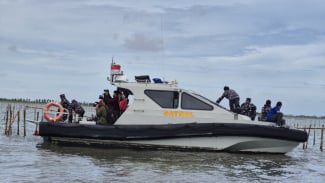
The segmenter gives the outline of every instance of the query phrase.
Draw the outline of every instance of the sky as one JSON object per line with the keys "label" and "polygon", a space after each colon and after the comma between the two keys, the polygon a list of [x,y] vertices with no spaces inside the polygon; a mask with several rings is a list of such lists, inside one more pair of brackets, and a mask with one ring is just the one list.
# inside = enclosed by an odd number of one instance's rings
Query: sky
{"label": "sky", "polygon": [[[158,77],[168,81],[177,80],[179,87],[193,90],[214,101],[221,96],[225,85],[235,90],[240,96],[242,104],[248,96],[259,110],[269,98],[274,106],[277,101],[282,101],[283,105],[281,110],[284,114],[325,116],[325,4],[323,0],[226,0],[199,0],[166,0],[162,1],[144,0],[55,0],[0,0],[0,98],[59,99],[60,93],[65,93],[68,99],[89,102],[96,101],[104,89],[114,90],[107,80],[112,59],[121,66],[129,81],[134,81],[135,75],[148,75],[152,78]],[[228,108],[228,102],[225,98],[220,104]]]}

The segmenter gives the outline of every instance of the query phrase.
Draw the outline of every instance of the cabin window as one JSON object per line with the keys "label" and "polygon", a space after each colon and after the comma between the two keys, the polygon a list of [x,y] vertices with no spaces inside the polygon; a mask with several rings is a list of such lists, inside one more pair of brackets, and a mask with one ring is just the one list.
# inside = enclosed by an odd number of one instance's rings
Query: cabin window
{"label": "cabin window", "polygon": [[160,106],[163,108],[178,108],[179,94],[177,91],[169,91],[145,90],[144,93]]}
{"label": "cabin window", "polygon": [[213,106],[206,103],[186,93],[182,93],[182,97],[181,106],[182,109],[201,110],[213,110]]}

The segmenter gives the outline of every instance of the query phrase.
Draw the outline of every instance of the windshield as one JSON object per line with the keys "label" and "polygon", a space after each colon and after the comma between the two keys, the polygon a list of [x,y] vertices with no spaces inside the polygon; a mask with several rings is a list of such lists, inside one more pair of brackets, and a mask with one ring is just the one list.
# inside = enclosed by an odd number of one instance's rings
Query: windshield
{"label": "windshield", "polygon": [[193,95],[194,95],[199,98],[207,101],[215,105],[217,105],[217,106],[226,110],[228,110],[228,109],[211,100],[197,93],[193,92],[190,93]]}

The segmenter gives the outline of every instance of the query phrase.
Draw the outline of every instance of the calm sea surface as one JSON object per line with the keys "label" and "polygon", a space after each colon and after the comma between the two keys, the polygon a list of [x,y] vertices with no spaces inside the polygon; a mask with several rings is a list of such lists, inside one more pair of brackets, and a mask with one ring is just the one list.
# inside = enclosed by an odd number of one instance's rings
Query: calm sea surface
{"label": "calm sea surface", "polygon": [[[315,130],[315,146],[314,143],[314,131],[311,131],[307,149],[303,151],[302,144],[290,152],[284,155],[255,154],[215,153],[198,152],[160,151],[120,149],[101,149],[60,146],[51,144],[44,143],[42,138],[33,135],[35,124],[27,123],[27,137],[23,136],[22,123],[20,126],[20,136],[17,135],[17,123],[15,122],[13,126],[13,134],[7,137],[4,133],[5,124],[4,117],[7,104],[0,103],[0,176],[0,182],[183,182],[286,182],[325,182],[325,152],[320,152],[320,130]],[[318,126],[324,124],[325,121],[316,120],[291,120],[288,122],[292,125],[298,124],[310,126],[309,124]],[[88,109],[89,114],[94,111]],[[16,106],[16,111],[20,108]]]}

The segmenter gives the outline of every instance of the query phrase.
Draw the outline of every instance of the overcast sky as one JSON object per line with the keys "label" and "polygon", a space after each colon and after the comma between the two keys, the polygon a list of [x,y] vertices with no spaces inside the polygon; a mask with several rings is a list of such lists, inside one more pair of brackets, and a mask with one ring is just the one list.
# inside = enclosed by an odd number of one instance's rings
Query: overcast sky
{"label": "overcast sky", "polygon": [[[129,80],[134,80],[134,76],[148,74],[151,78],[160,77],[168,81],[177,80],[180,86],[196,91],[214,100],[222,94],[224,85],[237,90],[243,103],[246,97],[251,97],[259,112],[266,99],[271,99],[273,106],[278,100],[283,102],[282,110],[285,114],[325,116],[325,4],[323,0],[215,0],[165,0],[161,1],[143,0],[130,1],[108,0],[0,0],[0,98],[42,98],[58,100],[61,93],[65,93],[69,100],[94,102],[105,88],[114,90],[106,80],[112,58],[121,65]],[[224,99],[221,104],[228,108],[228,101]]]}

